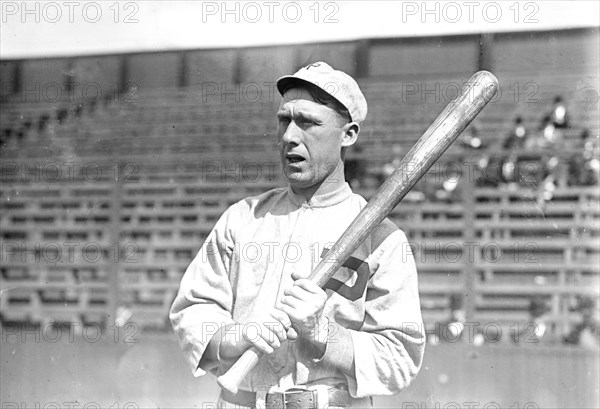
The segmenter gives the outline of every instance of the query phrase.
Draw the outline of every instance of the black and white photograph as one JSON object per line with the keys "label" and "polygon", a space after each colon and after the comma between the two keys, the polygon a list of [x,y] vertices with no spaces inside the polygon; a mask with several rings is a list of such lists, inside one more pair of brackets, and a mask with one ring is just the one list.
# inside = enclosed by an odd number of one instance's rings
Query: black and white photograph
{"label": "black and white photograph", "polygon": [[94,1],[0,0],[0,409],[503,409],[600,408],[600,2],[593,0],[388,0],[207,1],[199,0],[100,0]]}

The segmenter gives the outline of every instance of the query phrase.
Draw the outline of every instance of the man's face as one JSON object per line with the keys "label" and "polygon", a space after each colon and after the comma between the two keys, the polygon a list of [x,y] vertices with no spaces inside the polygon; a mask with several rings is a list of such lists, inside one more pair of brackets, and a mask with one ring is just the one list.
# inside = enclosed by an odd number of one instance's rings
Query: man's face
{"label": "man's face", "polygon": [[341,117],[333,108],[317,103],[306,89],[300,88],[291,88],[284,94],[277,113],[278,123],[278,138],[280,155],[284,176],[292,186],[303,188],[309,187],[326,180],[341,163],[341,146],[344,133],[344,122]]}

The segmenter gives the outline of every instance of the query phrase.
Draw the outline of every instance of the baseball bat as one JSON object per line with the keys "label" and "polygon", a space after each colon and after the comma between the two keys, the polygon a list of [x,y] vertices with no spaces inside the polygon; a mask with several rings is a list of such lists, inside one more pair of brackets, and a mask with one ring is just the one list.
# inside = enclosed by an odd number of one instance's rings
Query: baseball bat
{"label": "baseball bat", "polygon": [[[399,166],[389,177],[352,222],[335,244],[314,269],[309,277],[322,288],[334,274],[359,246],[390,213],[433,164],[494,96],[498,89],[498,81],[494,75],[487,71],[479,71],[470,78],[461,94],[450,103],[446,107],[402,160]],[[254,367],[262,354],[254,347],[250,347],[237,361],[232,367],[217,380],[220,387],[232,393],[236,394],[240,383]]]}

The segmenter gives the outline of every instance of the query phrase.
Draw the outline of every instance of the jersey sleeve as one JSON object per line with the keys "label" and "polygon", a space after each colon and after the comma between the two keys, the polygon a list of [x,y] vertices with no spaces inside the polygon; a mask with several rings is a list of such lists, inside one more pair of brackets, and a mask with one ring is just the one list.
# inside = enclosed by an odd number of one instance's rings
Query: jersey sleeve
{"label": "jersey sleeve", "polygon": [[180,346],[184,354],[185,358],[195,377],[203,375],[212,367],[208,364],[203,368],[199,366],[200,361],[209,342],[214,334],[223,326],[233,322],[231,313],[233,301],[233,294],[229,278],[230,262],[233,256],[234,244],[233,229],[236,224],[236,205],[232,205],[220,218],[195,257],[183,275],[178,292],[171,307],[169,317]]}
{"label": "jersey sleeve", "polygon": [[425,343],[425,333],[421,315],[418,291],[417,273],[413,255],[406,237],[402,231],[395,229],[382,243],[373,254],[373,271],[367,286],[364,323],[360,331],[347,330],[352,340],[355,368],[353,377],[347,375],[351,396],[358,398],[375,395],[390,395],[398,393],[409,385],[416,376],[422,363]]}

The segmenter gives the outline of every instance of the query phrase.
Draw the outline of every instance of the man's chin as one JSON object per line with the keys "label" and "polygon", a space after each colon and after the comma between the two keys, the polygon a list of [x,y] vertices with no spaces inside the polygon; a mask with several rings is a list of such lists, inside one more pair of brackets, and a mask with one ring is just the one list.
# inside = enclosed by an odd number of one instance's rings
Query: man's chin
{"label": "man's chin", "polygon": [[306,187],[310,186],[315,183],[312,180],[311,175],[307,172],[292,170],[288,168],[284,175],[284,179],[288,182],[294,187],[301,187],[299,188]]}
{"label": "man's chin", "polygon": [[299,172],[293,172],[288,174],[284,175],[284,179],[287,181],[291,184],[295,186],[301,187],[304,184],[308,182],[309,178]]}

